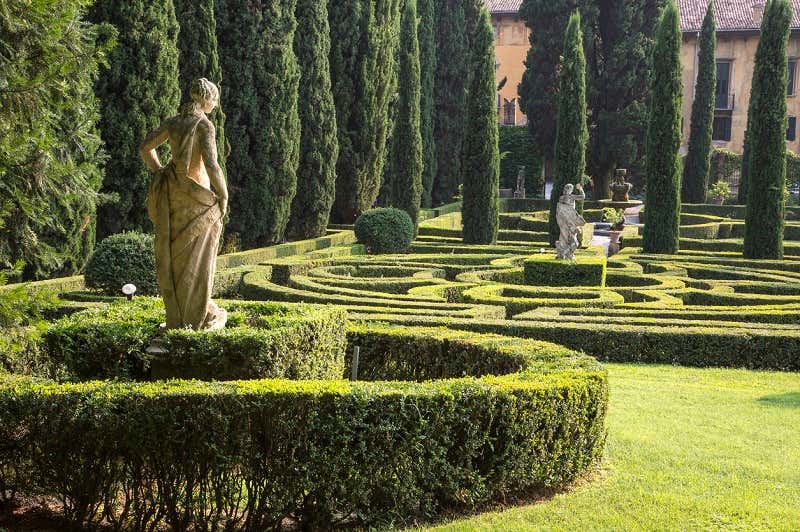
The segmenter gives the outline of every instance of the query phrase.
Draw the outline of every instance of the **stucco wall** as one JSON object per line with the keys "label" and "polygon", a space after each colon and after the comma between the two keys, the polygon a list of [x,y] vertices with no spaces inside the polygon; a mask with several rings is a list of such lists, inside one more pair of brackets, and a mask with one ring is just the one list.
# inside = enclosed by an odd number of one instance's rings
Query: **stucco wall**
{"label": "stucco wall", "polygon": [[[521,81],[525,67],[524,63],[529,47],[529,30],[521,20],[515,15],[492,15],[492,23],[495,30],[495,48],[496,60],[499,64],[496,73],[498,83],[506,76],[508,81],[500,92],[501,104],[498,118],[501,124],[503,123],[503,103],[518,98],[518,86]],[[523,113],[517,107],[516,118],[516,125],[526,124],[526,119]]]}
{"label": "stucco wall", "polygon": [[[741,154],[744,141],[744,134],[747,124],[747,112],[750,101],[751,86],[758,40],[758,34],[733,33],[729,34],[719,33],[717,39],[716,58],[731,61],[730,96],[733,100],[733,109],[731,115],[731,140],[727,142],[723,141],[714,141],[715,146],[726,148]],[[693,34],[684,34],[681,54],[683,73],[684,96],[683,105],[683,131],[682,152],[686,152],[691,122],[691,108],[694,96],[697,64],[697,37]],[[795,94],[787,97],[788,116],[800,117],[800,97],[798,97],[798,72],[795,71]],[[788,56],[793,59],[800,58],[800,35],[794,33],[789,40]],[[800,148],[800,125],[798,125],[795,141],[787,142],[787,148],[797,152]]]}

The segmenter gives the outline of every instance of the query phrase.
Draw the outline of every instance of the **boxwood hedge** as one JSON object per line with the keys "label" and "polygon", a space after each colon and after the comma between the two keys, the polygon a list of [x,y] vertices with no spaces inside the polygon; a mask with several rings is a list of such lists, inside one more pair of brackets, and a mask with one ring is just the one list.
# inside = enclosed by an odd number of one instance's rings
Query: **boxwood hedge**
{"label": "boxwood hedge", "polygon": [[[361,346],[361,375],[370,382],[265,380],[225,382],[176,381],[145,383],[113,381],[60,384],[32,377],[0,375],[0,499],[17,492],[54,497],[62,503],[67,519],[89,526],[104,521],[119,529],[274,529],[292,519],[305,529],[319,530],[340,526],[376,526],[405,523],[452,508],[469,508],[528,490],[565,485],[588,470],[603,450],[608,393],[607,375],[594,359],[548,343],[440,329],[416,329],[361,325],[349,331],[349,346]],[[403,377],[407,382],[383,381]]]}

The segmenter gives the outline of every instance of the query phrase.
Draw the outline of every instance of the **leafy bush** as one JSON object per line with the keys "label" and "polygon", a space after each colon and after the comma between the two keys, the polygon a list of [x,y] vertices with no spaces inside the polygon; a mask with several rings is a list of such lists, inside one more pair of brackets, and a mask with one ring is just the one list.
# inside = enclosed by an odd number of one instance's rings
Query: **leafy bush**
{"label": "leafy bush", "polygon": [[132,303],[122,301],[106,307],[87,310],[57,321],[43,334],[43,343],[53,368],[65,369],[73,378],[84,379],[107,378],[133,378],[138,380],[173,377],[210,379],[281,378],[305,379],[314,378],[339,378],[343,371],[346,315],[342,309],[237,302],[225,306],[230,310],[228,327],[220,331],[169,330],[163,333],[168,354],[157,358],[146,354],[145,349],[158,331],[158,326],[165,319],[162,301],[152,298],[138,298]]}
{"label": "leafy bush", "polygon": [[121,287],[129,282],[137,286],[137,295],[153,295],[158,293],[158,287],[155,266],[154,237],[152,235],[133,232],[126,232],[110,236],[98,244],[86,267],[85,274],[86,287],[102,289],[107,295],[119,295]]}
{"label": "leafy bush", "polygon": [[359,242],[365,245],[369,253],[378,254],[387,254],[404,253],[408,251],[415,234],[414,224],[407,212],[393,208],[377,208],[366,212],[357,219],[354,227],[356,236]]}
{"label": "leafy bush", "polygon": [[467,377],[426,382],[260,381],[217,383],[174,381],[144,384],[105,382],[60,385],[16,376],[0,378],[0,488],[54,496],[64,502],[64,515],[80,524],[96,524],[104,518],[119,529],[211,529],[222,524],[228,529],[265,530],[278,528],[285,518],[297,518],[302,529],[319,530],[334,526],[375,527],[401,524],[451,508],[470,508],[529,490],[562,486],[583,474],[603,452],[608,395],[607,374],[595,360],[554,344],[439,329],[407,329],[359,325],[349,333],[350,345],[362,347],[362,375],[378,379],[394,378]]}

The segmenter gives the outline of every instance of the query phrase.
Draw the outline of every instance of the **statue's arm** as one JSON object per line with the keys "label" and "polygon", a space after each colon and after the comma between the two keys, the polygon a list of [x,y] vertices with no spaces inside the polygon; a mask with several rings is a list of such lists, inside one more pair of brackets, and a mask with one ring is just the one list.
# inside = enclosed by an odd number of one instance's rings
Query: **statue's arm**
{"label": "statue's arm", "polygon": [[156,149],[162,144],[167,141],[169,137],[168,128],[166,123],[162,123],[159,127],[147,135],[140,148],[140,156],[149,169],[156,172],[162,168]]}
{"label": "statue's arm", "polygon": [[578,194],[573,194],[574,198],[577,200],[585,200],[586,196],[586,195],[581,184],[580,186],[580,184],[575,187],[576,192],[578,192]]}
{"label": "statue's arm", "polygon": [[216,133],[214,125],[209,121],[203,121],[202,128],[202,133],[200,141],[203,160],[212,187],[219,199],[220,205],[223,215],[226,214],[228,202],[228,192],[224,174],[218,162],[218,154],[216,142]]}

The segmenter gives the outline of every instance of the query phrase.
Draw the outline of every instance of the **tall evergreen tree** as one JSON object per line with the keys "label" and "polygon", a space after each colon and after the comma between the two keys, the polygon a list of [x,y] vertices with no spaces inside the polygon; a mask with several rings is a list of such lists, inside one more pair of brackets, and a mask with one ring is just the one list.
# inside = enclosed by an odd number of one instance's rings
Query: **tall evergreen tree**
{"label": "tall evergreen tree", "polygon": [[232,81],[222,86],[222,101],[226,106],[226,134],[232,149],[227,161],[231,215],[227,230],[245,248],[267,245],[278,242],[283,238],[296,190],[300,139],[300,127],[298,113],[298,87],[300,74],[293,46],[296,23],[295,14],[296,0],[277,0],[270,2],[243,0],[217,0],[215,6],[223,77]]}
{"label": "tall evergreen tree", "polygon": [[551,246],[558,240],[560,232],[556,218],[558,201],[566,184],[578,185],[582,183],[586,165],[586,147],[589,135],[587,127],[586,110],[586,62],[584,53],[580,14],[577,10],[570,16],[564,39],[557,113],[557,128],[555,150],[555,181],[551,196],[549,223]]}
{"label": "tall evergreen tree", "polygon": [[95,209],[102,180],[104,156],[96,126],[99,119],[99,103],[94,94],[94,84],[98,71],[98,62],[102,61],[115,31],[109,27],[100,28],[82,21],[89,3],[85,0],[49,0],[32,3],[26,0],[8,0],[0,11],[0,47],[3,51],[2,82],[0,86],[0,272],[22,262],[25,280],[72,274],[80,270],[91,252],[95,241]]}
{"label": "tall evergreen tree", "polygon": [[682,188],[682,201],[689,203],[704,203],[709,184],[709,173],[716,88],[716,31],[713,0],[710,0],[699,37],[698,72],[692,109],[691,126],[687,156],[684,165]]}
{"label": "tall evergreen tree", "polygon": [[436,34],[437,64],[435,94],[435,128],[437,169],[432,195],[434,204],[442,204],[450,201],[457,191],[462,179],[462,149],[464,141],[467,100],[466,102],[468,73],[469,43],[466,28],[467,20],[464,0],[437,0],[436,5]]}
{"label": "tall evergreen tree", "polygon": [[678,11],[673,1],[670,1],[664,10],[658,27],[653,55],[653,72],[650,117],[648,133],[646,171],[647,181],[645,202],[647,215],[643,236],[644,252],[674,254],[679,250],[680,191],[681,176],[679,151],[681,138],[682,73],[680,59],[681,36]]}
{"label": "tall evergreen tree", "polygon": [[749,166],[749,187],[745,225],[744,257],[756,259],[782,259],[785,205],[784,192],[786,184],[786,147],[785,143],[787,122],[786,91],[788,76],[787,47],[792,17],[792,8],[789,0],[769,0],[765,7],[753,76],[748,128],[750,145]]}
{"label": "tall evergreen tree", "polygon": [[145,207],[146,195],[152,175],[139,156],[139,145],[148,133],[159,125],[163,119],[176,113],[180,102],[177,40],[179,31],[172,0],[98,0],[91,11],[90,20],[100,23],[110,23],[119,29],[118,43],[111,53],[107,67],[103,68],[95,89],[101,103],[100,131],[109,156],[102,192],[119,196],[117,202],[103,205],[99,208],[98,234],[100,238],[126,230],[149,230],[151,226]]}
{"label": "tall evergreen tree", "polygon": [[[222,81],[222,72],[219,61],[219,54],[216,33],[216,20],[214,12],[214,0],[173,0],[180,29],[178,40],[180,79],[180,88],[183,102],[188,103],[190,99],[189,93],[192,82],[200,78],[207,78],[221,87]],[[220,103],[210,115],[217,134],[218,158],[220,166],[225,170],[226,147],[224,128],[225,117]]]}
{"label": "tall evergreen tree", "polygon": [[380,191],[381,178],[386,158],[386,141],[390,132],[389,107],[395,91],[394,59],[398,43],[400,0],[331,0],[328,5],[331,34],[331,78],[337,117],[338,136],[340,151],[337,166],[336,195],[331,219],[338,223],[351,223],[363,212],[372,207]]}
{"label": "tall evergreen tree", "polygon": [[471,44],[470,57],[471,80],[468,94],[467,119],[464,143],[464,167],[462,217],[464,243],[487,244],[496,242],[499,226],[499,167],[498,126],[495,103],[496,93],[494,35],[488,9],[482,5]]}
{"label": "tall evergreen tree", "polygon": [[432,203],[432,193],[434,181],[437,174],[437,165],[435,131],[436,104],[435,93],[437,62],[436,51],[436,19],[435,0],[417,0],[417,11],[419,19],[418,34],[421,76],[420,81],[421,90],[420,103],[420,129],[423,145],[423,173],[422,178],[423,188],[421,204],[425,207],[430,207]]}
{"label": "tall evergreen tree", "polygon": [[422,194],[423,148],[420,126],[420,52],[418,42],[416,0],[406,0],[402,15],[400,37],[400,49],[398,66],[399,82],[397,111],[393,136],[392,160],[392,206],[403,210],[408,213],[416,228]]}
{"label": "tall evergreen tree", "polygon": [[298,25],[293,46],[300,66],[301,78],[299,92],[299,113],[301,125],[300,161],[297,173],[297,192],[293,201],[288,235],[294,239],[315,238],[325,234],[335,193],[336,165],[338,158],[338,146],[335,107],[331,90],[329,57],[330,49],[330,32],[326,2],[317,0],[298,0],[296,15]]}
{"label": "tall evergreen tree", "polygon": [[555,116],[557,104],[559,55],[568,18],[576,8],[581,14],[585,53],[587,58],[587,107],[592,109],[587,157],[587,170],[594,180],[593,192],[596,200],[609,196],[608,186],[615,167],[641,168],[646,134],[647,103],[649,96],[650,62],[655,28],[660,8],[667,0],[524,0],[519,13],[530,30],[531,46],[525,63],[526,69],[519,87],[521,107],[528,117],[530,130],[537,154],[549,160],[552,156],[555,137],[555,124],[551,117]]}
{"label": "tall evergreen tree", "polygon": [[[750,167],[749,163],[751,150],[750,149],[750,135],[748,130],[746,129],[744,134],[743,151],[740,170],[740,177],[737,195],[737,202],[741,205],[745,205],[747,204],[750,180],[749,179],[749,173]],[[752,98],[751,100],[751,104],[748,108],[748,125],[751,121]]]}

